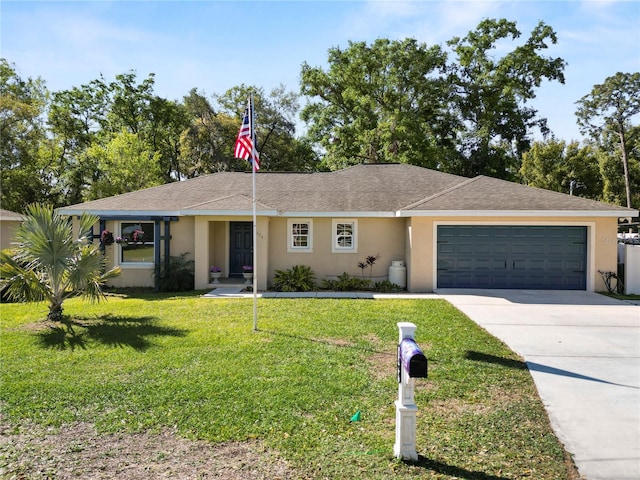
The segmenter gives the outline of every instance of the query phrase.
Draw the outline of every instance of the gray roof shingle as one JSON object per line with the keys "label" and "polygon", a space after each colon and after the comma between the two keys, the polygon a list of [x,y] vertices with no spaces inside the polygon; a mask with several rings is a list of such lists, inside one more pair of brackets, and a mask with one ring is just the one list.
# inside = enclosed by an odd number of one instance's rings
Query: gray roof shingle
{"label": "gray roof shingle", "polygon": [[[507,181],[481,176],[471,179],[406,164],[362,164],[338,171],[310,173],[256,173],[256,192],[257,210],[263,214],[338,214],[342,212],[368,214],[395,214],[401,210],[405,216],[420,212],[455,211],[495,211],[510,210],[605,212],[620,212],[620,216],[629,216],[634,210],[560,193],[525,186]],[[141,213],[161,215],[179,215],[236,213],[252,211],[252,173],[222,172],[74,205],[59,210],[63,213],[75,214],[81,211],[90,211],[98,214],[129,213]]]}

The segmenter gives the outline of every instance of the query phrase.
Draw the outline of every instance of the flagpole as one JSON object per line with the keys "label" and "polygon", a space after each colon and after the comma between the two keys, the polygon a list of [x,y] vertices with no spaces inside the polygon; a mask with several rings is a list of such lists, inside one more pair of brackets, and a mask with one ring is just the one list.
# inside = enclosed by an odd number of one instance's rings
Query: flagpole
{"label": "flagpole", "polygon": [[251,107],[251,124],[252,152],[252,182],[253,196],[252,200],[253,220],[253,332],[257,331],[257,299],[258,273],[257,254],[258,250],[257,245],[257,216],[256,193],[256,159],[257,151],[255,131],[255,117],[253,101],[253,93],[251,93],[250,101]]}

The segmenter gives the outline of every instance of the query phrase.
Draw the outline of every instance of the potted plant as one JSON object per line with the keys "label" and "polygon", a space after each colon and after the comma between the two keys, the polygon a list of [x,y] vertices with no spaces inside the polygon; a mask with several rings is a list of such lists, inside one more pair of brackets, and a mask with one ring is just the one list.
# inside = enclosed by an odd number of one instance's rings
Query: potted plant
{"label": "potted plant", "polygon": [[222,275],[222,270],[220,267],[216,266],[211,266],[210,269],[210,276],[213,284],[221,283],[219,281]]}
{"label": "potted plant", "polygon": [[101,241],[103,246],[109,246],[113,244],[114,240],[113,233],[106,229],[102,231],[101,236]]}
{"label": "potted plant", "polygon": [[144,231],[137,229],[133,231],[132,235],[132,239],[134,243],[143,243],[144,239]]}
{"label": "potted plant", "polygon": [[246,280],[246,284],[250,285],[253,277],[253,266],[243,266],[243,276]]}

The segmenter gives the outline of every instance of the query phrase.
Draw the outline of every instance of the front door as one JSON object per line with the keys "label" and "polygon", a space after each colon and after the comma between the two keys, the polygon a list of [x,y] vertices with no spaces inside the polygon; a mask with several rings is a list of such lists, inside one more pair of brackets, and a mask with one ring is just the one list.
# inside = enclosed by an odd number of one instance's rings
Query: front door
{"label": "front door", "polygon": [[243,266],[253,266],[252,231],[253,227],[252,222],[230,222],[230,267],[229,277],[242,277],[243,270]]}

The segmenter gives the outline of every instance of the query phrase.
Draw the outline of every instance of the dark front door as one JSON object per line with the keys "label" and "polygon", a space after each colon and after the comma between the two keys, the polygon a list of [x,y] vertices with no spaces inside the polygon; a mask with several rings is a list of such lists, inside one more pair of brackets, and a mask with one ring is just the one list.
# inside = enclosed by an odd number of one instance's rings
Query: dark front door
{"label": "dark front door", "polygon": [[243,266],[253,266],[252,231],[252,222],[230,222],[230,277],[241,277],[243,272]]}

